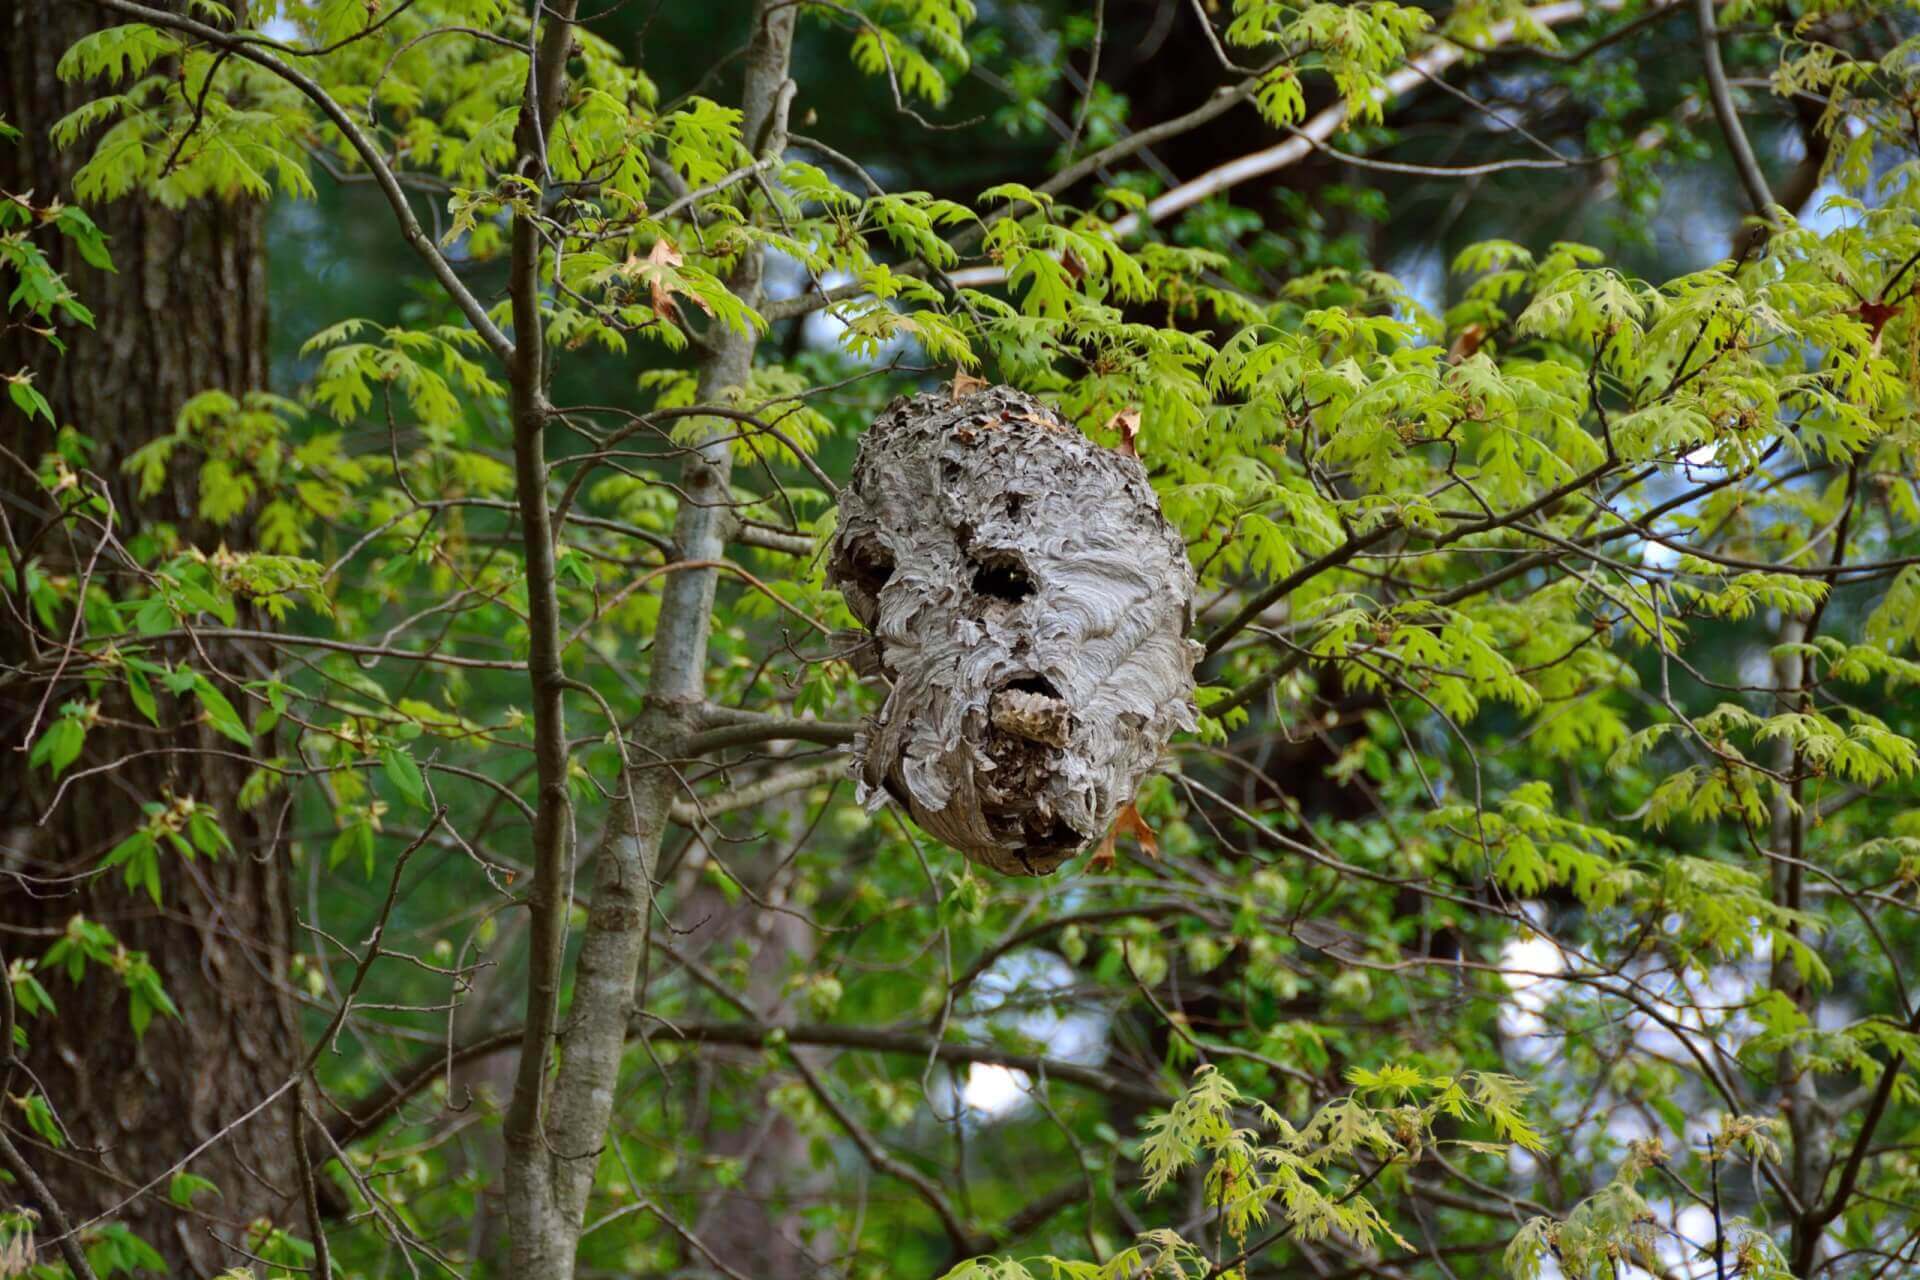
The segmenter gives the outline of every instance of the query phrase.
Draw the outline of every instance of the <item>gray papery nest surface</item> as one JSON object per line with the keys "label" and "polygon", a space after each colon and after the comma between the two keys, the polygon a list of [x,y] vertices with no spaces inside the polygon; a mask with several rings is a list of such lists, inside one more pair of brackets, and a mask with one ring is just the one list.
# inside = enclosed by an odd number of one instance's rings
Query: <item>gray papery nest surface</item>
{"label": "gray papery nest surface", "polygon": [[1039,401],[998,386],[956,398],[937,392],[895,401],[864,436],[849,485],[842,491],[829,575],[870,635],[860,655],[890,683],[889,695],[853,743],[862,800],[872,809],[891,794],[928,833],[1004,874],[1048,874],[1105,832],[1176,731],[1194,727],[1193,668],[1199,649],[1189,641],[1194,580],[1182,540],[1164,518],[1138,458],[1095,444]]}

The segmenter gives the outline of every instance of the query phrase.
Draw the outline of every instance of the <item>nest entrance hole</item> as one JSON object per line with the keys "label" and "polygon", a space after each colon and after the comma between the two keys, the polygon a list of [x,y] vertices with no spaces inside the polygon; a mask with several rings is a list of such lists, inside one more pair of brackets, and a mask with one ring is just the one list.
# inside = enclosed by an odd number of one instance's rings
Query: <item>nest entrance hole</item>
{"label": "nest entrance hole", "polygon": [[1066,859],[1079,852],[1087,841],[1087,837],[1074,829],[1058,816],[1043,817],[1037,813],[1029,815],[1023,825],[1023,843],[1015,851],[1015,856],[1031,875],[1044,875],[1050,873]]}
{"label": "nest entrance hole", "polygon": [[[1020,733],[1006,732],[997,724],[988,732],[985,750],[996,766],[986,777],[983,794],[991,827],[1032,874],[1044,874],[1084,845],[1089,838],[1047,807],[1041,798],[1058,760],[1059,747]],[[998,687],[997,693],[1021,693],[1057,702],[1063,701],[1058,687],[1043,674],[1029,673],[1010,678]]]}
{"label": "nest entrance hole", "polygon": [[855,583],[870,596],[876,597],[893,575],[896,565],[892,553],[877,540],[869,538],[856,543],[851,551],[850,564]]}
{"label": "nest entrance hole", "polygon": [[1015,552],[997,550],[983,553],[973,559],[974,571],[971,586],[975,595],[1009,604],[1019,604],[1033,595],[1035,587],[1032,577],[1021,557]]}
{"label": "nest entrance hole", "polygon": [[1014,691],[1034,694],[1057,700],[1062,696],[1052,682],[1043,675],[1030,674],[1014,678],[1000,687],[1005,691]]}

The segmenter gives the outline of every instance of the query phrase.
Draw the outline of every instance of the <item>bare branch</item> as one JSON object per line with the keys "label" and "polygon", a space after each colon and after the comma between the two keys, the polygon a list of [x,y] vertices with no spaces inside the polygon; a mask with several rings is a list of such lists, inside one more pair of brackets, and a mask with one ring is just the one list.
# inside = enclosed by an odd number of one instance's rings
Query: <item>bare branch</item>
{"label": "bare branch", "polygon": [[[1112,225],[1115,237],[1126,237],[1243,182],[1287,168],[1306,158],[1345,124],[1348,112],[1343,101],[1319,111],[1285,141],[1218,166],[1154,198],[1141,212],[1126,215]],[[1404,96],[1473,55],[1509,42],[1526,29],[1521,18],[1512,18],[1491,25],[1480,50],[1470,51],[1454,44],[1436,44],[1387,77],[1384,92],[1389,99]],[[1524,24],[1551,27],[1619,8],[1624,0],[1559,0],[1527,10]],[[964,287],[980,287],[1003,282],[1006,269],[995,265],[950,272],[953,282]]]}
{"label": "bare branch", "polygon": [[836,760],[824,764],[776,774],[710,798],[703,798],[697,802],[676,801],[670,809],[671,820],[682,826],[704,825],[717,816],[753,807],[780,796],[844,778],[846,774],[846,763]]}
{"label": "bare branch", "polygon": [[1763,218],[1769,218],[1776,202],[1760,169],[1734,103],[1722,59],[1715,13],[1716,0],[1695,0],[1695,13],[1699,29],[1702,55],[1714,110],[1753,212]]}

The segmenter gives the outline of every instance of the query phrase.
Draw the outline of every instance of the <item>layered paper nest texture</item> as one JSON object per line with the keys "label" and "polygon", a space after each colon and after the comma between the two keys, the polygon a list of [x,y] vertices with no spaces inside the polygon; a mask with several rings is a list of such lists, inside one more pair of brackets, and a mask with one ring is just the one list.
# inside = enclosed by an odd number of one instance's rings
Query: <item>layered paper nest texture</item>
{"label": "layered paper nest texture", "polygon": [[1138,458],[1094,443],[1034,398],[997,386],[958,397],[935,392],[894,402],[863,437],[851,481],[842,493],[829,574],[868,633],[865,658],[891,685],[884,703],[855,740],[855,771],[869,806],[895,797],[923,829],[986,867],[1013,875],[1047,874],[1102,835],[1156,763],[1173,732],[1193,727],[1192,572],[1180,537],[1167,523]]}

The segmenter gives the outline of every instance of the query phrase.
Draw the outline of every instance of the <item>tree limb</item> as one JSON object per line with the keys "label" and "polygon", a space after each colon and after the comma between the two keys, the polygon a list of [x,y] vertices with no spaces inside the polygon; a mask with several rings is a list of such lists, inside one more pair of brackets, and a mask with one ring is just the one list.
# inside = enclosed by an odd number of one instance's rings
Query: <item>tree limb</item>
{"label": "tree limb", "polygon": [[[627,1035],[694,1044],[711,1044],[758,1048],[779,1037],[793,1044],[833,1047],[954,1063],[984,1063],[1021,1071],[1034,1078],[1064,1082],[1146,1107],[1164,1105],[1172,1095],[1147,1083],[1137,1083],[1099,1067],[1008,1049],[997,1045],[936,1040],[925,1028],[884,1028],[805,1023],[777,1028],[748,1022],[683,1021],[675,1023],[643,1015],[630,1023]],[[522,1028],[512,1028],[481,1037],[450,1052],[436,1049],[396,1073],[390,1083],[344,1107],[327,1127],[335,1142],[345,1145],[368,1136],[450,1069],[512,1048],[522,1039]]]}
{"label": "tree limb", "polygon": [[[1111,233],[1117,238],[1128,236],[1239,184],[1291,166],[1306,158],[1345,124],[1348,110],[1342,101],[1321,110],[1280,143],[1222,164],[1159,195],[1139,212],[1126,215],[1112,224]],[[1436,44],[1387,77],[1384,92],[1389,99],[1403,96],[1470,57],[1513,40],[1524,28],[1520,17],[1492,24],[1480,50],[1469,50],[1456,44]],[[1560,25],[1621,7],[1623,0],[1561,0],[1526,10],[1524,23],[1545,27]],[[1004,282],[1005,268],[993,265],[948,273],[955,284],[965,287],[980,287]]]}
{"label": "tree limb", "polygon": [[[78,1280],[97,1280],[61,1206],[23,1156],[2,1127],[0,1127],[0,1162],[22,1185],[56,1234],[55,1239],[61,1255]],[[12,1047],[10,1042],[5,1048],[10,1055]]]}
{"label": "tree limb", "polygon": [[706,825],[716,816],[753,807],[773,798],[846,777],[846,763],[836,759],[826,763],[772,775],[713,797],[692,801],[675,801],[669,810],[672,821],[682,826],[695,827]]}
{"label": "tree limb", "polygon": [[[524,1032],[512,1096],[504,1126],[512,1258],[517,1275],[571,1276],[581,1219],[555,1184],[568,1156],[581,1160],[583,1153],[555,1147],[556,1135],[548,1133],[546,1084],[564,980],[566,918],[571,904],[573,811],[568,787],[570,759],[564,712],[568,681],[563,669],[555,528],[548,492],[544,434],[551,411],[545,394],[546,358],[542,313],[541,242],[535,209],[516,202],[512,218],[508,293],[517,340],[509,364],[509,400],[527,596],[528,666],[538,789],[530,855],[534,871],[529,896],[529,968]],[[546,178],[545,123],[556,115],[577,0],[552,0],[545,24],[530,33],[530,63],[516,135],[516,172],[536,184]]]}
{"label": "tree limb", "polygon": [[1769,218],[1776,203],[1756,160],[1733,100],[1722,59],[1715,13],[1716,0],[1694,0],[1704,65],[1714,110],[1753,212],[1763,218]]}
{"label": "tree limb", "polygon": [[343,106],[313,79],[254,43],[189,18],[126,0],[94,0],[111,11],[145,24],[189,36],[267,69],[299,90],[339,129],[368,168],[393,211],[406,240],[503,365],[511,365],[515,346],[488,317],[487,309],[463,283],[415,217],[400,184],[374,144]]}

